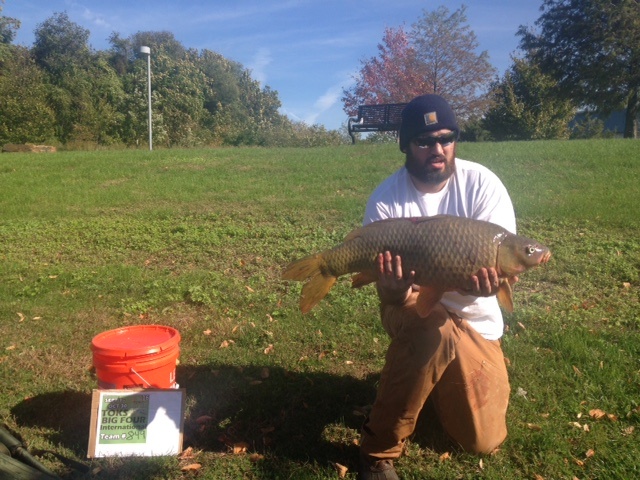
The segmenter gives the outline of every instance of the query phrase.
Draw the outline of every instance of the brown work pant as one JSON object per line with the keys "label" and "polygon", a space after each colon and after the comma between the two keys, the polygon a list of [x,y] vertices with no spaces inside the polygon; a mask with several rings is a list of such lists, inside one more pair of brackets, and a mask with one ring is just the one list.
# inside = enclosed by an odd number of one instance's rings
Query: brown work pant
{"label": "brown work pant", "polygon": [[381,310],[383,326],[391,338],[374,405],[362,431],[361,453],[377,459],[392,459],[400,456],[406,439],[413,433],[420,411],[430,395],[443,428],[464,450],[475,453],[489,453],[501,444],[507,436],[506,415],[510,390],[506,368],[500,342],[486,340],[470,326],[468,322],[450,314],[439,304],[427,318],[420,318],[415,309],[415,299],[418,293],[414,293],[405,305],[382,305]]}

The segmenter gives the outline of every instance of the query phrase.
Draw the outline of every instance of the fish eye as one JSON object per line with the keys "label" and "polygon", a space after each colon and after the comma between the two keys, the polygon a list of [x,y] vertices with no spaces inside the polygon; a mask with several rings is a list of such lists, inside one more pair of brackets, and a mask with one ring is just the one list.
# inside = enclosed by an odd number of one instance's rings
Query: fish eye
{"label": "fish eye", "polygon": [[526,254],[530,256],[531,255],[533,255],[536,251],[537,250],[535,246],[531,245],[528,245],[525,249]]}

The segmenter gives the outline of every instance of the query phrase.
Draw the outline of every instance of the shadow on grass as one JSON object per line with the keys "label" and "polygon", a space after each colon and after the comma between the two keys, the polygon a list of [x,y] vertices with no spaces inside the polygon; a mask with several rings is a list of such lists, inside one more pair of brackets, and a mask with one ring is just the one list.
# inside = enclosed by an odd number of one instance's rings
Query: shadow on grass
{"label": "shadow on grass", "polygon": [[[301,471],[325,470],[329,461],[347,465],[352,472],[357,468],[359,429],[365,417],[360,413],[374,401],[377,375],[363,379],[320,372],[292,372],[278,367],[210,365],[198,367],[178,366],[177,378],[181,388],[186,388],[188,410],[184,425],[184,448],[191,446],[196,450],[216,454],[232,452],[234,447],[246,446],[247,452],[264,455],[254,466],[264,478],[300,478]],[[43,394],[21,402],[12,409],[17,425],[43,429],[43,433],[52,444],[68,448],[80,458],[85,458],[89,432],[91,393],[64,391]],[[430,428],[429,435],[418,434],[420,444],[436,450],[447,447],[438,440],[437,430]],[[104,462],[101,475],[118,479],[117,470],[122,467]],[[130,459],[128,463],[142,461]]]}
{"label": "shadow on grass", "polygon": [[88,442],[91,405],[91,393],[79,392],[70,390],[66,391],[45,393],[28,398],[13,407],[11,411],[18,425],[46,430],[44,434],[50,443],[63,445],[81,456],[86,456],[86,450]]}
{"label": "shadow on grass", "polygon": [[375,397],[375,378],[360,379],[321,372],[292,372],[277,367],[212,365],[205,367],[180,367],[178,373],[181,386],[186,389],[192,402],[189,417],[185,423],[185,442],[198,450],[222,452],[232,451],[234,446],[246,444],[248,452],[262,454],[266,457],[259,465],[268,470],[271,459],[276,459],[278,474],[288,477],[282,470],[284,458],[292,464],[311,463],[324,468],[329,461],[343,463],[357,459],[357,447],[354,443],[364,418],[360,413]]}

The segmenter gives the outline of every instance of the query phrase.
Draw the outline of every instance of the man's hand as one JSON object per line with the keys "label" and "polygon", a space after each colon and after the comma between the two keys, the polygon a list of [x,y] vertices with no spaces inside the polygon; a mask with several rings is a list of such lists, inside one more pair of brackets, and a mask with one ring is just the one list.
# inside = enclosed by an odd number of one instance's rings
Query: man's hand
{"label": "man's hand", "polygon": [[411,271],[405,275],[402,268],[402,261],[400,255],[392,256],[388,250],[383,253],[380,253],[377,258],[377,262],[378,280],[377,285],[378,293],[382,303],[392,304],[393,303],[403,303],[408,297],[415,279],[415,271]]}
{"label": "man's hand", "polygon": [[[488,297],[497,294],[500,286],[500,279],[495,268],[491,267],[492,268],[481,268],[477,274],[471,277],[468,288],[458,290],[458,292],[464,295],[471,295],[481,297]],[[506,280],[512,285],[518,281],[518,277],[512,277]]]}

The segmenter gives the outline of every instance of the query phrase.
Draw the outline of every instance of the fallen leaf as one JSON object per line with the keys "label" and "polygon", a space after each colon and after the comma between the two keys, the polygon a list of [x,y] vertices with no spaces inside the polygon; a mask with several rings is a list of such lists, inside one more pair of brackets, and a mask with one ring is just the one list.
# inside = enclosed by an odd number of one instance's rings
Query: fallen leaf
{"label": "fallen leaf", "polygon": [[527,391],[525,391],[522,387],[518,387],[517,390],[516,395],[525,398],[523,399],[527,399]]}
{"label": "fallen leaf", "polygon": [[195,471],[199,470],[202,466],[201,464],[197,463],[194,463],[181,467],[181,471]]}
{"label": "fallen leaf", "polygon": [[249,286],[245,286],[245,287],[250,293],[254,293],[254,290]]}
{"label": "fallen leaf", "polygon": [[586,459],[587,458],[590,458],[594,456],[595,455],[595,451],[593,449],[589,449],[585,454]]}
{"label": "fallen leaf", "polygon": [[628,436],[634,433],[635,428],[634,426],[630,426],[622,430],[622,435],[624,436]]}
{"label": "fallen leaf", "polygon": [[632,288],[631,287],[631,283],[627,282],[623,282],[623,288],[628,289]]}
{"label": "fallen leaf", "polygon": [[572,366],[573,369],[575,374],[580,377],[582,376],[582,372],[575,366]]}
{"label": "fallen leaf", "polygon": [[23,322],[25,318],[24,314],[20,313],[22,312],[17,312],[17,314],[19,317],[19,322]]}
{"label": "fallen leaf", "polygon": [[483,461],[481,458],[478,463],[479,468],[482,470],[484,468]]}
{"label": "fallen leaf", "polygon": [[579,466],[582,467],[584,466],[584,462],[581,460],[577,459],[573,459],[574,463]]}
{"label": "fallen leaf", "polygon": [[209,329],[208,329],[204,331],[203,330],[203,334],[208,336],[209,335],[213,332]]}
{"label": "fallen leaf", "polygon": [[274,349],[273,345],[271,344],[269,344],[267,348],[264,349],[264,354],[267,355],[273,353]]}
{"label": "fallen leaf", "polygon": [[591,409],[589,412],[589,416],[593,419],[598,420],[605,416],[606,414],[607,413],[600,409]]}
{"label": "fallen leaf", "polygon": [[535,474],[534,476],[535,480],[545,480],[544,477],[538,474]]}
{"label": "fallen leaf", "polygon": [[15,345],[11,345],[7,347],[4,349],[8,351],[10,350],[14,350],[16,347]]}
{"label": "fallen leaf", "polygon": [[192,458],[195,456],[192,447],[189,447],[183,451],[179,456],[178,458],[182,460]]}
{"label": "fallen leaf", "polygon": [[618,417],[614,414],[607,414],[607,417],[609,420],[614,422],[618,420]]}
{"label": "fallen leaf", "polygon": [[451,456],[449,452],[444,452],[446,453],[441,454],[439,458],[439,461],[442,462],[449,460]]}
{"label": "fallen leaf", "polygon": [[333,463],[333,465],[338,474],[339,478],[345,478],[347,474],[348,470],[349,469],[345,466],[338,463]]}
{"label": "fallen leaf", "polygon": [[526,330],[526,328],[524,324],[520,322],[517,323],[519,327],[523,330]]}
{"label": "fallen leaf", "polygon": [[249,446],[246,442],[238,442],[233,445],[233,453],[234,455],[238,455],[246,453]]}
{"label": "fallen leaf", "polygon": [[227,348],[231,345],[230,344],[227,340],[224,340],[220,345],[219,349],[220,348]]}
{"label": "fallen leaf", "polygon": [[254,453],[249,456],[249,460],[254,463],[256,463],[264,459],[264,455],[256,453]]}
{"label": "fallen leaf", "polygon": [[528,429],[535,431],[541,431],[542,429],[542,427],[536,424],[531,423],[527,423],[526,425]]}

